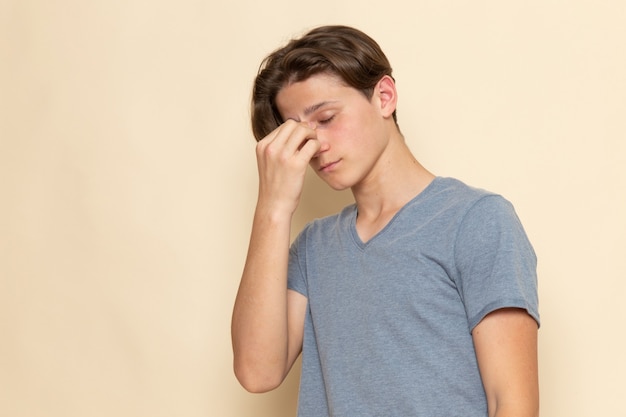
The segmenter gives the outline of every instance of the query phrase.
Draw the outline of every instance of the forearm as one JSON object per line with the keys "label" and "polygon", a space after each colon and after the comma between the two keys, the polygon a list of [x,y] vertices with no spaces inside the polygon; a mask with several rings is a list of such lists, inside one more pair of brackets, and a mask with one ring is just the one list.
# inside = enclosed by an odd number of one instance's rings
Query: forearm
{"label": "forearm", "polygon": [[287,372],[288,352],[287,293],[287,274],[291,216],[280,215],[262,206],[258,206],[255,214],[247,258],[235,303],[232,320],[232,337],[235,373],[244,387],[252,391],[266,391],[273,388],[281,382]]}
{"label": "forearm", "polygon": [[259,392],[271,390],[281,383],[299,351],[301,344],[305,299],[301,295],[288,303],[287,277],[291,220],[299,201],[308,164],[320,147],[315,131],[304,123],[289,120],[257,143],[256,151],[259,170],[259,197],[255,213],[248,254],[234,308],[232,322],[232,337],[235,373],[242,385],[250,391]]}

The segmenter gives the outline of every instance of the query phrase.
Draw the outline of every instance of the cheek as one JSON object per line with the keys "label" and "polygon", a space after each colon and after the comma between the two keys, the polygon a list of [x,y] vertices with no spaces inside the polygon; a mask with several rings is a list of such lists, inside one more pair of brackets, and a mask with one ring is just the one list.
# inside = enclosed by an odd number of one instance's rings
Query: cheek
{"label": "cheek", "polygon": [[358,121],[352,120],[346,120],[341,123],[334,124],[333,126],[329,127],[328,132],[329,137],[331,137],[334,142],[341,143],[350,143],[358,140],[358,139],[362,134],[362,127]]}
{"label": "cheek", "polygon": [[361,114],[357,111],[352,113],[342,115],[341,119],[337,119],[337,123],[332,123],[325,128],[322,134],[333,145],[347,146],[351,148],[352,152],[358,151],[367,143],[368,139],[374,132],[375,127],[373,115],[368,114],[368,109],[361,109]]}
{"label": "cheek", "polygon": [[367,119],[354,119],[351,123],[347,123],[338,129],[337,136],[341,142],[352,148],[356,152],[364,151],[367,149],[362,149],[369,146],[370,139],[373,133],[373,127],[371,123],[369,123]]}

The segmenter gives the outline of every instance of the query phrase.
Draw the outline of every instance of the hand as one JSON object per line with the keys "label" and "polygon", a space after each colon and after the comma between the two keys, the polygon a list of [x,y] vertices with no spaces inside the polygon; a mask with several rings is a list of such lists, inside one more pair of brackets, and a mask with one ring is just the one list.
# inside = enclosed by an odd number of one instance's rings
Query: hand
{"label": "hand", "polygon": [[259,176],[259,204],[266,204],[270,209],[291,214],[296,210],[302,192],[306,170],[310,161],[316,154],[320,148],[316,132],[309,124],[288,120],[256,144],[256,151]]}

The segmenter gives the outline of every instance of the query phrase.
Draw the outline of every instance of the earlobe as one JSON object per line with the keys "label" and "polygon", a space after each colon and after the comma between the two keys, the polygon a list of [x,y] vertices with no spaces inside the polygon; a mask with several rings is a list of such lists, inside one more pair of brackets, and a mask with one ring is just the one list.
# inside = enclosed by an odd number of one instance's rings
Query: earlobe
{"label": "earlobe", "polygon": [[379,81],[376,87],[378,95],[380,101],[380,105],[381,111],[384,117],[391,117],[396,109],[397,103],[397,92],[394,80],[390,76],[386,75]]}

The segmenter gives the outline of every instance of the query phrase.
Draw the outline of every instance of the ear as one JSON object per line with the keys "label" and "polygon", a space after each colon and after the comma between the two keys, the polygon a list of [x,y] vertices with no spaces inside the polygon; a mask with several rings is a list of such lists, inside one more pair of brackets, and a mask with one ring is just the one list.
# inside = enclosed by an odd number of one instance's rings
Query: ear
{"label": "ear", "polygon": [[385,74],[377,84],[375,88],[375,94],[378,98],[380,105],[381,114],[386,118],[392,117],[397,105],[397,92],[394,80],[389,76]]}

